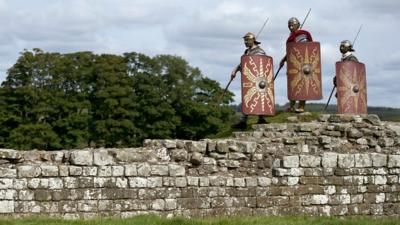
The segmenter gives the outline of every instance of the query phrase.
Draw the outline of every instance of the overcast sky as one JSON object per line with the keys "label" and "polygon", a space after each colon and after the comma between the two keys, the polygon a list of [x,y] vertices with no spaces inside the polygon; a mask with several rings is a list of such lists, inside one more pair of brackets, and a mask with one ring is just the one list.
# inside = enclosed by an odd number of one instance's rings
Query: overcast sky
{"label": "overcast sky", "polygon": [[[400,0],[341,0],[329,1],[313,0],[283,1],[262,0],[258,1],[244,0],[113,0],[0,0],[0,82],[6,78],[6,72],[16,61],[20,52],[26,49],[39,48],[45,51],[66,53],[80,51],[92,51],[96,53],[104,53],[121,54],[125,52],[140,52],[150,56],[161,54],[168,54],[181,56],[189,62],[191,66],[200,68],[204,75],[219,82],[224,88],[229,80],[232,68],[239,63],[240,57],[245,48],[242,37],[247,32],[257,33],[268,16],[270,20],[258,38],[267,54],[273,57],[276,71],[280,60],[285,55],[285,41],[288,35],[287,20],[293,16],[302,21],[310,7],[312,11],[303,28],[311,32],[313,38],[321,43],[322,72],[323,82],[323,98],[320,102],[325,104],[332,88],[335,62],[340,60],[339,43],[345,39],[353,40],[361,24],[364,24],[355,46],[356,55],[361,62],[365,63],[367,72],[368,106],[377,106],[400,107],[400,58],[399,43]],[[285,70],[282,70],[275,84],[276,103],[283,104],[287,102]],[[237,76],[229,89],[235,93],[235,102],[240,103],[240,76]],[[336,105],[336,98],[331,102]]]}

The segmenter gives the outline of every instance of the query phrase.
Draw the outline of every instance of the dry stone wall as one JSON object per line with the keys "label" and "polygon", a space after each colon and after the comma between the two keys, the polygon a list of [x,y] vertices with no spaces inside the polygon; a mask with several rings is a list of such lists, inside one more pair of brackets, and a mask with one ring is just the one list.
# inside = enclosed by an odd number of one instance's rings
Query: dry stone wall
{"label": "dry stone wall", "polygon": [[154,213],[169,217],[174,216],[199,217],[227,215],[328,215],[346,216],[355,215],[365,215],[399,217],[400,213],[400,124],[381,122],[377,116],[371,115],[364,116],[322,115],[318,122],[256,125],[253,132],[236,132],[232,138],[195,141],[179,140],[146,140],[142,148],[108,149],[90,149],[47,152],[41,151],[19,151],[4,149],[0,150],[0,216],[20,217],[36,215],[60,217],[69,219],[105,216],[127,217],[143,213]]}

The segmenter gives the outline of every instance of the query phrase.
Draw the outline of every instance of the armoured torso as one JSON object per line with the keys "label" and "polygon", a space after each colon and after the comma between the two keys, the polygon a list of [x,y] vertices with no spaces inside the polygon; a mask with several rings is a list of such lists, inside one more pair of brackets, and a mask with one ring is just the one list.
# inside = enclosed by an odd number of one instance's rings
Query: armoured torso
{"label": "armoured torso", "polygon": [[260,47],[258,46],[255,47],[250,49],[246,49],[244,53],[244,55],[266,55],[265,51]]}
{"label": "armoured torso", "polygon": [[358,62],[358,60],[356,56],[351,52],[346,52],[348,53],[343,54],[341,60],[342,61],[351,61]]}
{"label": "armoured torso", "polygon": [[311,34],[308,31],[302,30],[299,29],[291,33],[287,40],[287,44],[289,42],[313,42]]}

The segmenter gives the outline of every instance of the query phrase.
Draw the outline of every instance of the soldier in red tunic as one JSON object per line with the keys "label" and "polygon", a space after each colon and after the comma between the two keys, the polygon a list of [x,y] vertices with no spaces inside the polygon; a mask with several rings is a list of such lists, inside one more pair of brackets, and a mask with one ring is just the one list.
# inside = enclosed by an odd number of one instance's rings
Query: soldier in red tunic
{"label": "soldier in red tunic", "polygon": [[[298,19],[294,17],[293,17],[288,20],[288,27],[291,32],[286,42],[286,43],[293,42],[312,42],[313,40],[311,35],[308,31],[300,29],[300,23]],[[290,100],[290,105],[288,109],[286,110],[289,112],[297,112],[299,113],[304,112],[305,104],[306,100],[300,100],[298,106],[299,107],[295,110],[295,105],[296,101],[292,100]],[[281,68],[283,66],[287,59],[287,57],[285,57],[281,60],[280,64]]]}

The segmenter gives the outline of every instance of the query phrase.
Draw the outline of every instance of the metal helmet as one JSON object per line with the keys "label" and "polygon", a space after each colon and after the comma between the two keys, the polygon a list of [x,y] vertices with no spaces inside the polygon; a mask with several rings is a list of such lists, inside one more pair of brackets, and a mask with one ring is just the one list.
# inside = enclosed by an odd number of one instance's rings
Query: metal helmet
{"label": "metal helmet", "polygon": [[295,17],[291,17],[288,21],[288,24],[300,24],[299,20]]}
{"label": "metal helmet", "polygon": [[261,42],[256,41],[256,38],[254,34],[250,32],[249,32],[244,35],[246,36],[243,36],[244,39],[249,38],[249,39],[253,39],[255,44],[260,44]]}
{"label": "metal helmet", "polygon": [[343,47],[343,51],[346,52],[350,51],[354,51],[352,43],[348,40],[343,40],[340,45],[341,52]]}
{"label": "metal helmet", "polygon": [[293,32],[299,29],[300,25],[300,23],[298,19],[294,17],[293,17],[289,19],[288,22],[288,27],[291,32]]}

